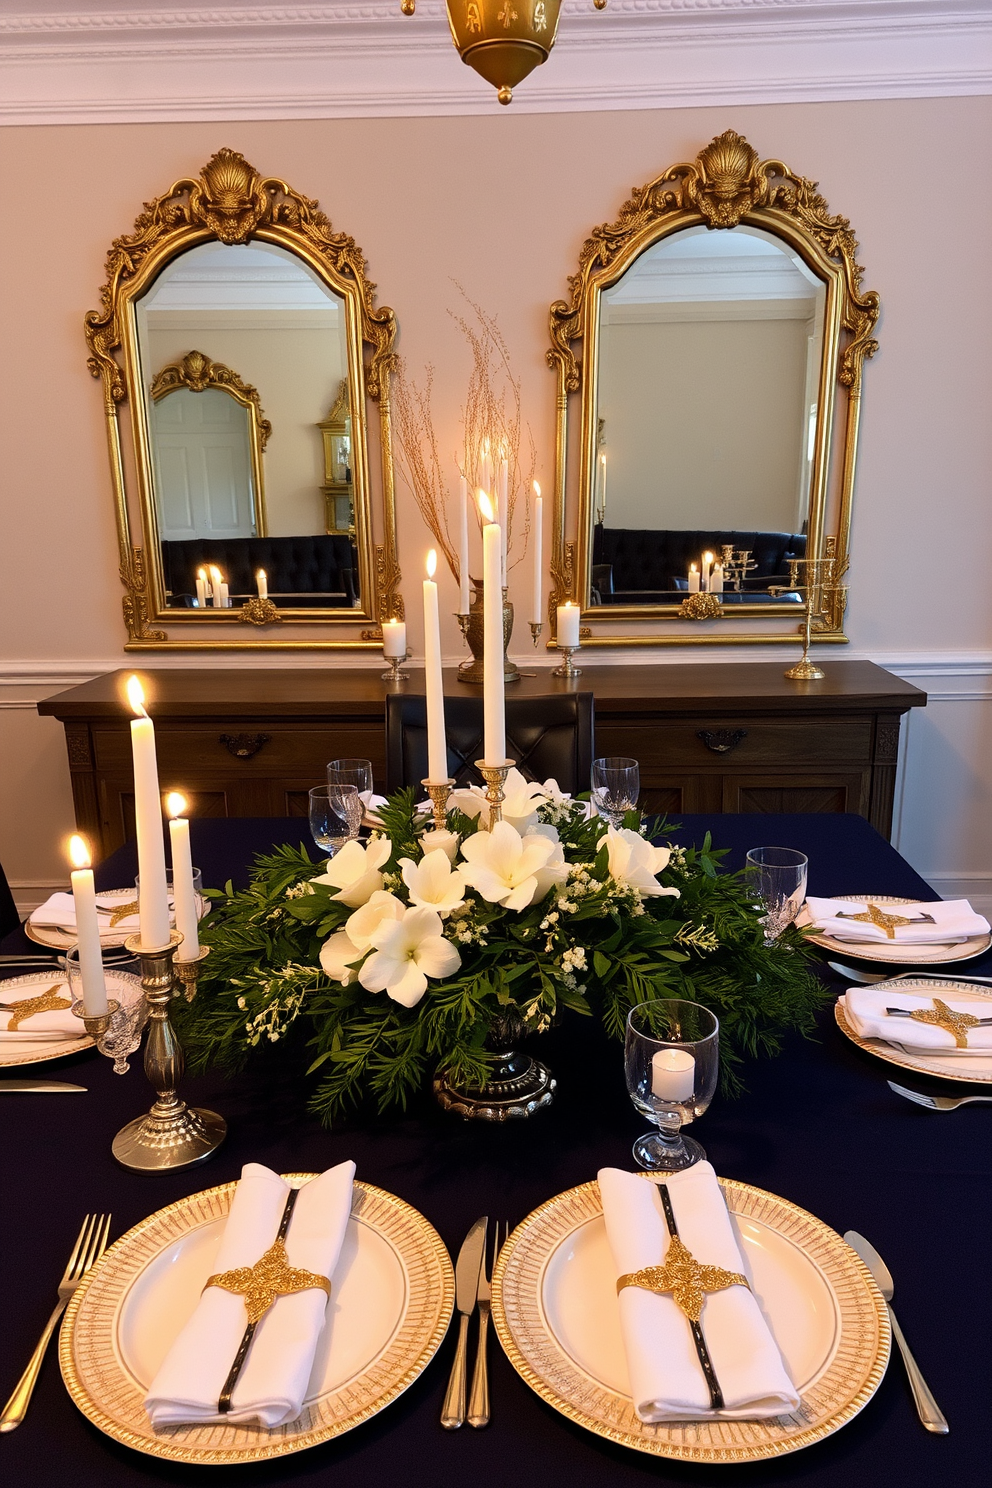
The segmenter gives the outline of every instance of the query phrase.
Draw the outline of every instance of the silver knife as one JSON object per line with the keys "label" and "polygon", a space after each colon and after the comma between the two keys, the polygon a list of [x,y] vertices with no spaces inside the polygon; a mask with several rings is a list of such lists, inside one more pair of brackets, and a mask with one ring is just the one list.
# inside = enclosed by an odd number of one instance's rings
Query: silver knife
{"label": "silver knife", "polygon": [[948,1434],[949,1427],[921,1373],[903,1335],[891,1306],[894,1287],[893,1279],[884,1262],[872,1245],[857,1232],[849,1231],[844,1234],[845,1241],[854,1249],[871,1273],[886,1303],[892,1331],[901,1352],[919,1417],[926,1429],[937,1434]]}
{"label": "silver knife", "polygon": [[64,1082],[44,1080],[11,1079],[0,1081],[0,1093],[87,1093],[87,1087]]}
{"label": "silver knife", "polygon": [[455,1357],[441,1413],[441,1424],[446,1429],[454,1431],[465,1423],[467,1404],[467,1362],[469,1321],[476,1305],[479,1281],[484,1255],[488,1221],[488,1217],[481,1217],[473,1224],[461,1246],[456,1265],[456,1304],[459,1315],[459,1334]]}

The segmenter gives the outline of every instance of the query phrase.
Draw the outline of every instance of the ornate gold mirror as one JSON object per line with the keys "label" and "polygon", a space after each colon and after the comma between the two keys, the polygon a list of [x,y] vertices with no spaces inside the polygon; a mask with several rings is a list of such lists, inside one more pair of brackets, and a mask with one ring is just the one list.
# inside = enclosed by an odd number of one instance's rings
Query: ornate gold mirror
{"label": "ornate gold mirror", "polygon": [[115,240],[109,253],[102,309],[85,317],[91,371],[102,378],[117,513],[128,649],[377,648],[381,643],[380,621],[403,615],[396,550],[389,398],[396,326],[392,310],[376,307],[364,257],[352,238],[334,230],[317,205],[275,178],[263,179],[240,155],[222,149],[195,178],[182,179],[144,209],[131,234]]}
{"label": "ornate gold mirror", "polygon": [[880,308],[877,294],[861,292],[856,240],[846,219],[831,216],[815,185],[775,161],[762,161],[746,140],[728,130],[689,164],[676,165],[633,194],[614,223],[597,228],[583,246],[569,301],[552,305],[549,360],[558,377],[557,463],[551,616],[565,598],[582,605],[582,645],[792,642],[801,623],[810,560],[818,560],[814,630],[818,640],[842,641],[863,361],[878,348],[872,334]]}

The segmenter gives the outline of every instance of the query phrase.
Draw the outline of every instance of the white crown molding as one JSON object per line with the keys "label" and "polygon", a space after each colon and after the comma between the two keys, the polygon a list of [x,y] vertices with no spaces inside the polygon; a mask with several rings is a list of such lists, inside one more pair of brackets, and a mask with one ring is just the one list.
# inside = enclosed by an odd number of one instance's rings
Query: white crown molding
{"label": "white crown molding", "polygon": [[[502,114],[491,89],[456,58],[440,0],[421,0],[415,18],[401,17],[397,0],[337,4],[101,10],[83,9],[0,15],[0,124],[31,124],[484,114]],[[595,13],[589,0],[565,0],[558,44],[548,64],[522,83],[512,107],[515,112],[592,111],[770,102],[798,102],[982,94],[992,91],[992,11],[987,0],[611,0],[606,12]]]}

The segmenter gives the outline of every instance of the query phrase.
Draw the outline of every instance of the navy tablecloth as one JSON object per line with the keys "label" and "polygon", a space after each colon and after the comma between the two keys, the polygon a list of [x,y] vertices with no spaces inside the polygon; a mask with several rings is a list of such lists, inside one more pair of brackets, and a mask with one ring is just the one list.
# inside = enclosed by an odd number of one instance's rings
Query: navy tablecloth
{"label": "navy tablecloth", "polygon": [[[677,1465],[612,1446],[566,1421],[524,1386],[495,1345],[491,1352],[493,1419],[489,1430],[445,1433],[437,1422],[454,1344],[450,1336],[425,1374],[387,1411],[345,1437],[309,1452],[255,1468],[189,1469],[138,1456],[98,1433],[72,1406],[50,1355],[26,1424],[0,1442],[0,1469],[13,1488],[133,1488],[153,1484],[369,1484],[376,1488],[545,1488],[636,1488],[650,1484],[800,1484],[815,1488],[975,1488],[987,1478],[990,1373],[990,1109],[973,1105],[948,1116],[931,1114],[890,1094],[885,1079],[897,1072],[844,1041],[825,1012],[818,1042],[790,1039],[782,1057],[747,1067],[748,1094],[733,1103],[718,1098],[696,1129],[718,1171],[788,1197],[839,1230],[859,1229],[875,1243],[894,1271],[899,1318],[952,1429],[948,1438],[932,1437],[918,1424],[898,1356],[867,1409],[841,1432],[800,1454],[748,1467],[706,1468]],[[115,1237],[161,1205],[234,1177],[249,1159],[281,1169],[318,1170],[352,1156],[360,1177],[397,1193],[426,1214],[453,1251],[478,1213],[518,1221],[549,1196],[590,1179],[603,1164],[632,1165],[629,1146],[644,1125],[626,1098],[620,1053],[589,1020],[573,1018],[541,1042],[560,1081],[556,1104],[536,1118],[497,1130],[453,1121],[426,1097],[404,1116],[362,1118],[328,1133],[305,1114],[295,1073],[271,1067],[264,1080],[189,1079],[185,1094],[224,1113],[231,1125],[227,1143],[207,1167],[169,1176],[143,1177],[120,1170],[109,1153],[112,1135],[150,1102],[140,1066],[120,1078],[94,1053],[32,1070],[81,1082],[90,1092],[85,1097],[2,1097],[5,1207],[2,1227],[3,1345],[0,1391],[9,1390],[35,1344],[80,1217],[90,1209],[112,1209]],[[737,867],[751,845],[799,846],[810,856],[810,891],[823,895],[857,891],[935,898],[933,891],[863,819],[849,816],[686,816],[675,840],[699,841],[708,827]],[[280,842],[306,840],[306,824],[289,820],[201,820],[192,824],[194,855],[208,885],[245,882],[250,858]],[[124,848],[97,871],[102,889],[132,881],[134,850]],[[1,948],[9,952],[24,943],[17,932]],[[992,973],[988,956],[967,971]]]}

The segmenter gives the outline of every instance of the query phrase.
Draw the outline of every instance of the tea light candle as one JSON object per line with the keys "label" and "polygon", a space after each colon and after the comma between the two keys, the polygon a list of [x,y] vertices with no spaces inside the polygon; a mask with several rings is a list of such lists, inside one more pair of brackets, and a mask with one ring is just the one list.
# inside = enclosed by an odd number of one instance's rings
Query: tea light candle
{"label": "tea light candle", "polygon": [[675,1047],[657,1050],[652,1057],[652,1095],[658,1099],[675,1103],[691,1100],[694,1093],[695,1059],[687,1049]]}
{"label": "tea light candle", "polygon": [[404,659],[407,650],[405,622],[393,619],[382,623],[383,643],[383,654],[386,659]]}
{"label": "tea light candle", "polygon": [[557,607],[557,644],[559,648],[579,648],[580,611],[578,606],[569,601]]}
{"label": "tea light candle", "polygon": [[84,1012],[87,1017],[101,1017],[109,1010],[96,903],[94,881],[87,844],[81,836],[73,835],[70,840],[69,855],[72,864],[71,883],[75,909],[77,947]]}
{"label": "tea light candle", "polygon": [[178,791],[167,795],[166,805],[170,816],[170,835],[173,871],[173,887],[176,929],[184,937],[176,957],[180,960],[195,960],[199,952],[197,903],[194,888],[190,841],[189,821],[183,816],[188,806],[185,799]]}

